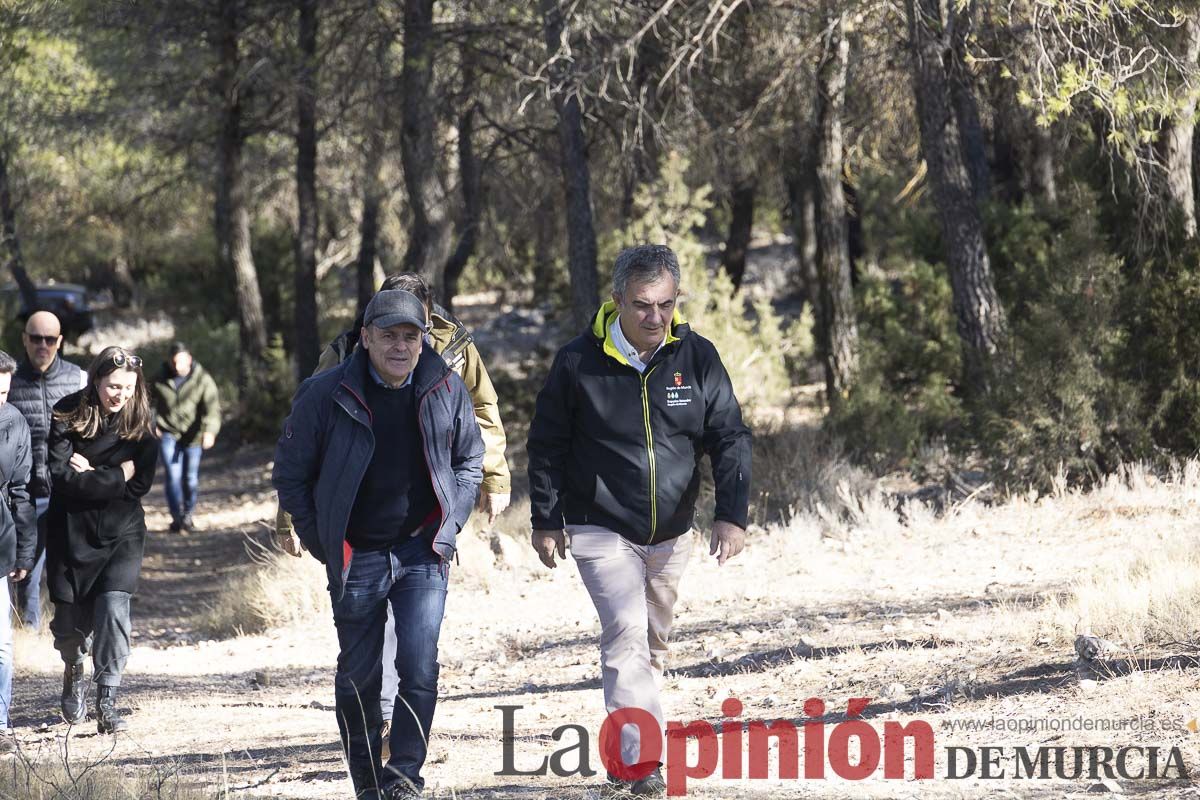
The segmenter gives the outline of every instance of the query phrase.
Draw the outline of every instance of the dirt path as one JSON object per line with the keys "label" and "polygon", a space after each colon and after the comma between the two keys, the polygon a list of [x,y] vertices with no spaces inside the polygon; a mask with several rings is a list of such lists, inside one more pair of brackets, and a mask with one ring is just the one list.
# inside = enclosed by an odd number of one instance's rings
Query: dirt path
{"label": "dirt path", "polygon": [[[880,732],[888,721],[927,720],[936,732],[937,776],[945,775],[947,746],[1161,745],[1179,747],[1191,771],[1200,763],[1200,737],[1179,722],[1200,716],[1200,672],[1190,655],[1164,654],[1152,666],[1091,685],[1079,682],[1069,641],[1046,630],[1037,607],[1045,591],[1063,589],[1079,572],[1153,542],[1200,533],[1200,493],[1192,483],[1112,486],[1091,495],[1016,500],[994,510],[966,504],[940,520],[919,513],[904,526],[885,508],[866,509],[859,525],[840,531],[809,518],[753,536],[743,557],[718,570],[699,541],[682,588],[665,699],[670,719],[721,721],[721,701],[736,696],[745,707],[740,719],[805,721],[804,699],[817,696],[827,702],[827,734],[842,719],[850,697],[874,698],[863,717]],[[300,627],[221,641],[205,639],[195,620],[229,575],[246,566],[245,536],[261,536],[274,509],[267,478],[268,449],[217,453],[205,463],[201,531],[189,536],[167,535],[159,487],[154,490],[144,582],[133,613],[137,639],[120,704],[130,710],[131,733],[116,740],[56,722],[60,668],[47,637],[21,636],[13,718],[24,757],[40,764],[98,758],[128,775],[183,775],[189,783],[226,789],[229,797],[348,798],[332,707],[332,668],[336,652],[331,623],[324,615]],[[507,541],[499,558],[481,535],[465,540],[443,627],[441,696],[427,777],[433,797],[585,798],[596,795],[601,711],[594,613],[571,563],[552,572],[534,566],[523,542]],[[841,796],[954,797],[993,794],[1056,797],[1096,790],[1095,780],[885,780],[878,774],[866,780],[705,780],[689,783],[689,796],[704,798]],[[573,722],[590,732],[592,778],[496,775],[504,766],[501,705],[522,706],[515,714],[514,766],[526,771],[576,739],[552,740],[555,728]],[[989,720],[1122,719],[1142,715],[1163,722],[1156,730],[1128,733],[993,729],[966,733],[951,726]],[[1149,796],[1197,797],[1190,784],[1118,780],[1118,791]],[[314,561],[310,580],[324,580]]]}

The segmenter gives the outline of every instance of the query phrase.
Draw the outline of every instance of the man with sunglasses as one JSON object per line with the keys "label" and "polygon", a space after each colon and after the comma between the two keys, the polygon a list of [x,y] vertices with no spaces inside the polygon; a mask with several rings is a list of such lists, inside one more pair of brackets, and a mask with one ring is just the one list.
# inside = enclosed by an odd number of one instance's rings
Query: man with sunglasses
{"label": "man with sunglasses", "polygon": [[38,532],[34,566],[25,579],[16,584],[15,604],[26,628],[38,629],[41,617],[40,593],[45,561],[45,513],[48,508],[51,484],[47,463],[47,440],[54,405],[64,397],[84,387],[87,379],[85,371],[61,357],[60,350],[63,340],[59,318],[49,311],[36,311],[26,322],[22,336],[25,353],[13,376],[8,401],[22,413],[30,429],[33,469],[27,486],[34,501],[38,523]]}

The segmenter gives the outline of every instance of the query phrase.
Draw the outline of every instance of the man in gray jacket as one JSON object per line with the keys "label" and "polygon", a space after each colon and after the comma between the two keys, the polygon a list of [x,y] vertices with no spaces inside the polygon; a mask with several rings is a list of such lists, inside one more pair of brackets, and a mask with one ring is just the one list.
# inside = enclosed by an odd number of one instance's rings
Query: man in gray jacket
{"label": "man in gray jacket", "polygon": [[[409,291],[380,291],[366,307],[359,350],[340,366],[305,380],[298,390],[276,450],[272,482],[305,548],[326,565],[340,650],[335,679],[335,702],[340,732],[358,799],[374,800],[419,797],[425,783],[421,775],[437,694],[437,646],[457,534],[470,515],[482,477],[484,447],[467,387],[432,348],[422,347],[427,321],[423,303]],[[390,733],[390,759],[379,774],[381,659],[387,605],[393,609],[398,645],[395,661],[401,684]]]}
{"label": "man in gray jacket", "polygon": [[25,353],[12,377],[9,402],[22,413],[29,427],[31,439],[32,467],[28,488],[35,505],[38,527],[34,566],[23,580],[16,584],[15,604],[24,626],[36,630],[40,624],[40,593],[45,561],[45,514],[48,508],[51,484],[47,463],[47,440],[54,405],[64,397],[82,388],[86,383],[86,373],[78,366],[65,360],[59,352],[63,341],[60,321],[56,315],[48,311],[36,311],[26,322],[22,337]]}

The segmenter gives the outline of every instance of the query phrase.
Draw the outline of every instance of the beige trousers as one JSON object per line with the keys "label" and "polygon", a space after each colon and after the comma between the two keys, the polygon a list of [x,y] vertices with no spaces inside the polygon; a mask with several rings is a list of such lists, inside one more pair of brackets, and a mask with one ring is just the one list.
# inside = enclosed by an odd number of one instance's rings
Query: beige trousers
{"label": "beige trousers", "polygon": [[[623,708],[640,708],[650,713],[658,722],[660,732],[666,728],[660,698],[677,589],[693,545],[691,532],[663,543],[640,547],[611,530],[593,526],[567,526],[571,552],[598,614],[602,628],[600,644],[603,691],[607,712]],[[621,732],[621,758],[630,765],[651,759],[640,757],[640,732],[636,725],[626,725]]]}

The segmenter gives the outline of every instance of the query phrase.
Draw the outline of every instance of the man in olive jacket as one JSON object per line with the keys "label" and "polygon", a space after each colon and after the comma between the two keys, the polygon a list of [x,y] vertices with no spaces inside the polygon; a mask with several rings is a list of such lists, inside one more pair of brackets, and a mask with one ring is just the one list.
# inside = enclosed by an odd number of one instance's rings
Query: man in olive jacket
{"label": "man in olive jacket", "polygon": [[163,463],[165,475],[164,488],[172,520],[171,532],[194,530],[193,513],[198,498],[199,472],[202,451],[210,449],[214,444],[221,425],[220,407],[217,386],[210,374],[196,361],[183,342],[174,342],[161,371],[152,387],[160,445],[160,457]]}
{"label": "man in olive jacket", "polygon": [[[691,551],[694,508],[699,491],[701,455],[711,457],[716,504],[710,550],[721,564],[742,550],[747,521],[752,444],[728,375],[713,344],[690,330],[676,308],[680,275],[676,255],[666,246],[645,245],[624,250],[615,261],[612,299],[600,308],[590,329],[560,349],[537,400],[528,440],[533,546],[546,567],[565,557],[566,539],[602,623],[600,647],[603,690],[608,713],[627,707],[646,710],[666,729],[659,694],[679,581]],[[625,725],[621,733],[621,765],[608,758],[609,782],[638,796],[656,796],[666,792],[659,767],[662,742],[641,742],[637,726]]]}

